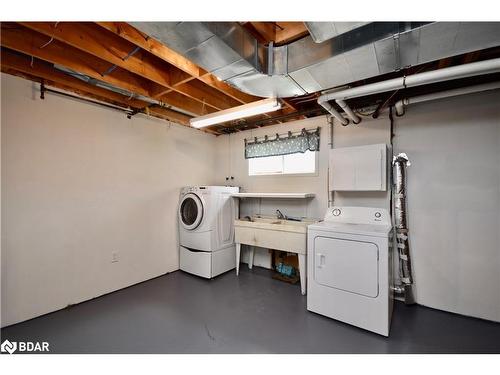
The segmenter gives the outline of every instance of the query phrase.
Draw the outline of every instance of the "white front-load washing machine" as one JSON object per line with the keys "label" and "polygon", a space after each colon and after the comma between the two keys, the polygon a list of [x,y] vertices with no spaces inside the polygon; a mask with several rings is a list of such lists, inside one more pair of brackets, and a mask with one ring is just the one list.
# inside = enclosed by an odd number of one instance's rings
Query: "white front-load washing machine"
{"label": "white front-load washing machine", "polygon": [[324,222],[308,225],[307,267],[308,271],[307,310],[386,336],[389,334],[393,303],[392,252],[392,227],[388,211],[384,209],[361,207],[333,207],[328,209]]}
{"label": "white front-load washing machine", "polygon": [[181,189],[178,212],[180,255],[180,269],[187,272],[206,278],[212,278],[220,274],[235,268],[234,221],[238,216],[238,203],[231,195],[240,191],[238,187],[214,186],[194,186]]}

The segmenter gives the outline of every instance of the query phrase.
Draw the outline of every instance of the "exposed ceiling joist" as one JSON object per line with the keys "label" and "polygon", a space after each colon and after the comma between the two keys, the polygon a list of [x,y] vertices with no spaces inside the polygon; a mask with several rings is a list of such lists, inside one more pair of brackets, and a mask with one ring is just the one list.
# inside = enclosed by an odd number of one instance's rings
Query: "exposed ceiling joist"
{"label": "exposed ceiling joist", "polygon": [[267,44],[272,42],[276,45],[286,44],[301,38],[305,36],[309,33],[304,23],[302,22],[289,22],[281,21],[279,22],[241,22],[240,24],[257,39],[260,43]]}
{"label": "exposed ceiling joist", "polygon": [[[134,110],[141,113],[147,113],[151,116],[174,122],[182,125],[189,126],[189,117],[177,112],[165,108],[157,107],[150,107],[146,110],[147,103],[143,103],[145,107],[136,109],[129,107],[128,99],[119,94],[109,95],[108,90],[103,89],[81,82],[76,78],[68,77],[61,73],[56,71],[52,72],[46,71],[42,66],[43,62],[37,61],[38,68],[34,69],[22,69],[20,65],[15,65],[15,69],[10,67],[12,61],[5,63],[2,61],[1,71],[5,73],[28,79],[32,81],[43,83],[47,86],[74,93],[82,97],[110,104],[117,107]],[[204,129],[204,131],[213,134],[219,133],[211,129]]]}
{"label": "exposed ceiling joist", "polygon": [[[206,71],[181,55],[154,39],[149,37],[125,22],[98,22],[97,24],[103,28],[123,38],[137,46],[140,47],[168,63],[171,64],[187,74],[191,74],[193,78],[229,97],[237,101],[241,104],[245,104],[262,99],[261,98],[247,94],[221,81],[212,74]],[[281,112],[287,114],[297,110],[288,101],[284,103],[289,107]],[[182,85],[180,82],[176,84]]]}
{"label": "exposed ceiling joist", "polygon": [[[4,62],[2,66],[2,71],[38,81],[43,80],[52,83],[54,87],[66,89],[88,97],[96,98],[141,112],[147,108],[150,114],[184,124],[189,124],[189,116],[167,109],[171,106],[194,115],[202,115],[252,102],[261,98],[244,93],[224,82],[159,42],[143,34],[127,23],[119,22],[5,22],[0,25],[2,29],[1,42]],[[290,100],[283,100],[284,108],[273,113],[252,117],[252,121],[295,113],[297,109]],[[134,95],[147,97],[165,103],[165,107],[152,105],[148,101],[134,98]],[[112,89],[96,86],[96,82],[110,85],[126,93],[116,92]],[[81,80],[57,67],[65,68],[83,75]],[[279,123],[283,121],[276,119],[272,123]],[[235,124],[224,124],[230,127]]]}
{"label": "exposed ceiling joist", "polygon": [[239,103],[221,94],[216,90],[204,89],[186,82],[187,74],[174,66],[164,64],[164,62],[139,48],[125,40],[103,30],[94,24],[90,23],[73,23],[63,22],[57,23],[39,22],[23,22],[23,26],[57,40],[110,63],[138,76],[142,77],[159,85],[158,89],[153,89],[149,96],[158,98],[170,92],[175,91],[192,99],[218,110],[226,109],[239,104]]}
{"label": "exposed ceiling joist", "polygon": [[32,61],[30,57],[21,55],[2,48],[1,52],[2,56],[1,63],[2,67],[28,74],[49,81],[57,82],[68,87],[72,87],[79,90],[94,94],[100,97],[106,97],[120,103],[122,106],[137,109],[147,106],[146,102],[135,99],[129,99],[122,95],[84,82],[76,78],[72,77],[53,68],[51,64],[38,59]]}
{"label": "exposed ceiling joist", "polygon": [[214,76],[181,55],[152,38],[150,38],[139,31],[132,26],[124,22],[98,22],[97,24],[145,50],[192,76],[193,79],[196,79],[242,103],[247,103],[261,99],[244,93],[219,80]]}
{"label": "exposed ceiling joist", "polygon": [[72,93],[78,95],[84,99],[88,99],[109,104],[125,111],[132,109],[123,105],[121,102],[114,100],[107,96],[101,96],[90,91],[74,86],[69,86],[58,82],[45,79],[32,74],[26,73],[22,71],[15,69],[8,68],[6,65],[1,65],[1,72],[23,78],[37,83],[42,84],[46,87],[50,87],[62,90],[62,94]]}
{"label": "exposed ceiling joist", "polygon": [[[148,97],[154,97],[153,93],[159,90],[159,85],[136,75],[119,67],[108,74],[102,74],[110,70],[113,64],[65,44],[58,40],[54,40],[48,44],[49,39],[45,36],[36,32],[28,30],[21,26],[2,23],[2,30],[1,45],[29,56],[35,57],[48,62],[62,66],[130,92]],[[217,111],[217,110],[199,100],[194,100],[174,92],[162,96],[161,100],[167,104],[197,115],[201,115]]]}
{"label": "exposed ceiling joist", "polygon": [[30,31],[20,26],[19,27],[7,25],[2,22],[2,29],[1,42],[2,46],[17,51],[26,55],[36,57],[42,60],[57,64],[124,89],[133,92],[146,96],[150,96],[152,91],[152,86],[150,82],[127,72],[119,68],[115,69],[111,74],[103,75],[113,65],[103,60],[96,58],[55,40],[47,45],[48,38],[41,34]]}

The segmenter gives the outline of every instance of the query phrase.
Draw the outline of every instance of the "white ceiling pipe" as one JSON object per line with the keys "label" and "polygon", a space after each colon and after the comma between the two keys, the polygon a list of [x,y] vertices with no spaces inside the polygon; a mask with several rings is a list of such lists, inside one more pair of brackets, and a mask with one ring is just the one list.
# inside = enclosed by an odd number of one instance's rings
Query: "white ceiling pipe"
{"label": "white ceiling pipe", "polygon": [[333,116],[338,120],[339,120],[341,124],[345,126],[350,122],[342,116],[328,101],[320,101],[321,95],[318,99],[318,104],[322,106],[324,108]]}
{"label": "white ceiling pipe", "polygon": [[455,79],[459,79],[477,75],[493,73],[500,71],[500,58],[487,60],[455,66],[431,71],[408,76],[405,83],[405,87],[412,87]]}
{"label": "white ceiling pipe", "polygon": [[[406,77],[402,77],[348,89],[323,94],[318,99],[318,103],[328,110],[324,104],[331,100],[344,100],[352,98],[370,95],[393,90],[401,89],[450,80],[463,78],[477,75],[493,73],[500,71],[500,58],[488,60],[440,69],[428,72],[420,73]],[[329,111],[333,115],[337,117],[335,114]],[[339,116],[342,115],[336,111]]]}
{"label": "white ceiling pipe", "polygon": [[403,99],[395,103],[395,107],[396,115],[399,116],[405,115],[404,114],[405,110],[405,100],[407,100],[408,99]]}
{"label": "white ceiling pipe", "polygon": [[361,121],[360,117],[356,115],[353,111],[347,104],[344,100],[339,99],[335,101],[344,111],[347,115],[353,122],[355,124],[357,124],[361,122]]}
{"label": "white ceiling pipe", "polygon": [[[344,100],[348,98],[368,95],[393,90],[404,87],[404,78],[402,77],[371,84],[324,94],[318,97],[317,103],[322,106],[341,122],[343,125],[347,125],[348,121],[342,117],[343,116],[328,103],[331,100],[336,100],[338,104],[340,102],[344,104],[343,110],[344,110],[346,114],[352,113],[359,120],[354,122],[358,123],[362,120],[357,116],[354,113]],[[330,108],[337,113],[336,114],[330,110]],[[343,123],[340,119],[344,119]]]}
{"label": "white ceiling pipe", "polygon": [[405,107],[412,104],[434,100],[462,95],[479,92],[487,91],[496,89],[500,89],[500,81],[496,82],[482,84],[466,87],[443,91],[435,93],[418,96],[410,98],[404,98],[395,103],[396,114],[401,117],[405,112]]}

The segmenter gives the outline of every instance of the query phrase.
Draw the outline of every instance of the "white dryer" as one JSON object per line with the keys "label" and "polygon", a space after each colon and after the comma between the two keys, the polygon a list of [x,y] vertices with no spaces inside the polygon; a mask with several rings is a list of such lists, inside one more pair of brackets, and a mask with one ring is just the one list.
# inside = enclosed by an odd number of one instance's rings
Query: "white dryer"
{"label": "white dryer", "polygon": [[315,312],[388,337],[393,307],[392,252],[392,227],[388,211],[383,209],[360,207],[334,207],[327,210],[324,222],[308,225],[308,271],[307,310]]}
{"label": "white dryer", "polygon": [[178,212],[180,255],[180,269],[202,277],[211,278],[235,268],[234,220],[238,217],[238,206],[231,194],[239,192],[239,187],[213,186],[194,186],[181,189]]}

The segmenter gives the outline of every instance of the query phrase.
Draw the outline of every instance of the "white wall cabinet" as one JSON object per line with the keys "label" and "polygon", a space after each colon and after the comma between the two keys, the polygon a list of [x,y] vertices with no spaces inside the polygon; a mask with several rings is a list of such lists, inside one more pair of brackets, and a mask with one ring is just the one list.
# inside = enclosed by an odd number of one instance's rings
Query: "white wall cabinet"
{"label": "white wall cabinet", "polygon": [[387,187],[387,148],[385,144],[377,144],[373,145],[332,149],[330,152],[330,171],[329,176],[330,190],[341,191],[386,191]]}

